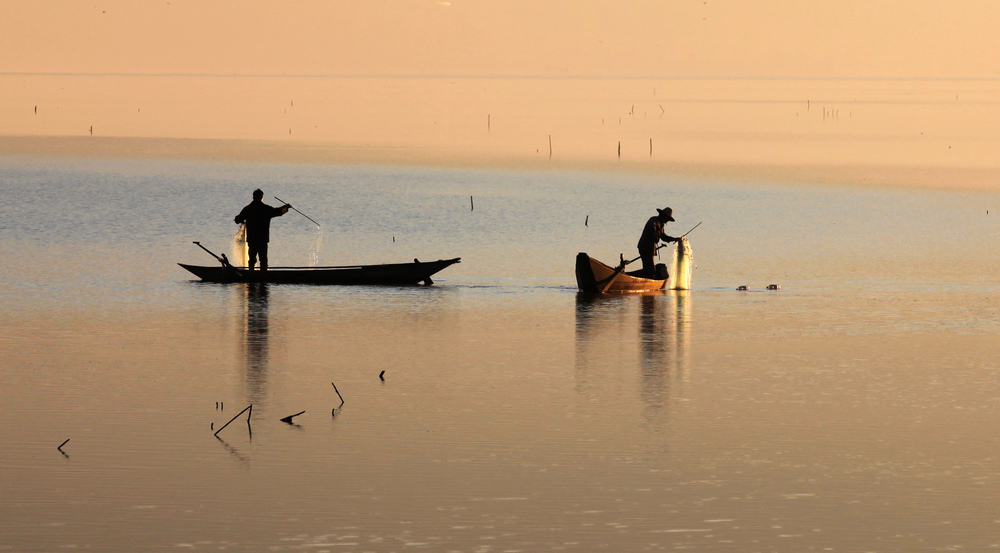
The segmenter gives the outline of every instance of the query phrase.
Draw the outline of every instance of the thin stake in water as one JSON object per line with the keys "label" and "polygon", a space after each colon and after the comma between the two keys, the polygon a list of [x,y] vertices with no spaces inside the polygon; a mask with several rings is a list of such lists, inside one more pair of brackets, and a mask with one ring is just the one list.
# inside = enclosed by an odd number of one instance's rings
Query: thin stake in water
{"label": "thin stake in water", "polygon": [[250,427],[250,418],[252,414],[252,404],[245,408],[236,415],[229,421],[213,434],[216,436],[224,429],[241,415],[245,412],[250,411],[250,413],[247,418],[248,428]]}
{"label": "thin stake in water", "polygon": [[337,385],[332,382],[329,384],[333,385],[333,391],[338,393],[337,395],[340,399],[340,405],[337,406],[330,410],[330,415],[336,417],[337,415],[337,410],[344,406],[344,396],[340,395],[340,390],[337,389]]}

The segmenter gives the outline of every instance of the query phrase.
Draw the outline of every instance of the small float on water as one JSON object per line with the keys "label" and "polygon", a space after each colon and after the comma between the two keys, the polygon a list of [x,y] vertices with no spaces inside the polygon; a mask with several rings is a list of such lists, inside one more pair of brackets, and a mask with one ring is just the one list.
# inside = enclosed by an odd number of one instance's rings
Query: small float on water
{"label": "small float on water", "polygon": [[251,270],[231,265],[225,255],[217,256],[198,242],[193,242],[220,261],[220,266],[201,266],[177,263],[184,268],[205,282],[225,283],[246,282],[260,282],[280,284],[341,285],[400,285],[433,284],[431,276],[450,266],[460,262],[460,258],[456,258],[422,262],[416,259],[411,263],[316,267],[269,267],[267,271]]}

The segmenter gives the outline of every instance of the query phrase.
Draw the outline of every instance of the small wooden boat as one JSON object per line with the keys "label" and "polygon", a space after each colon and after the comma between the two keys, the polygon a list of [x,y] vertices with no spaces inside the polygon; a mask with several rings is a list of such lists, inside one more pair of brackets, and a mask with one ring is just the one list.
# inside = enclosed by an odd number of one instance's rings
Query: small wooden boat
{"label": "small wooden boat", "polygon": [[449,266],[460,262],[460,258],[425,262],[420,262],[416,259],[411,263],[326,267],[269,267],[267,271],[254,270],[250,271],[244,268],[235,268],[228,264],[217,266],[198,266],[179,263],[179,265],[204,281],[222,283],[245,282],[259,282],[291,284],[342,285],[415,285],[421,283],[428,285],[433,284],[431,276]]}
{"label": "small wooden boat", "polygon": [[657,266],[658,272],[664,279],[648,279],[624,271],[624,267],[620,265],[619,268],[609,266],[591,257],[581,251],[576,258],[576,277],[579,290],[586,293],[609,293],[654,291],[664,289],[668,281],[668,277],[665,266],[661,264]]}

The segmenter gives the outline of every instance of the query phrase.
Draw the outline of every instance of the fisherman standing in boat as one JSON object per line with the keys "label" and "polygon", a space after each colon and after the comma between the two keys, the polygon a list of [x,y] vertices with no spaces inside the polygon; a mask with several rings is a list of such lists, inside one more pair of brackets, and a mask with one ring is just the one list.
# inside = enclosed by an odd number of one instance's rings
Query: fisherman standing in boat
{"label": "fisherman standing in boat", "polygon": [[248,248],[248,270],[253,271],[258,255],[260,259],[261,271],[266,271],[268,266],[268,258],[267,254],[269,238],[269,225],[271,219],[285,214],[292,206],[288,204],[275,208],[263,203],[263,191],[257,188],[253,193],[253,201],[245,207],[235,218],[236,224],[246,224],[246,236]]}
{"label": "fisherman standing in boat", "polygon": [[671,208],[667,207],[663,209],[657,209],[658,215],[648,218],[637,246],[642,262],[642,268],[641,273],[644,278],[656,278],[654,259],[657,249],[657,245],[660,240],[667,242],[676,242],[680,239],[664,234],[664,228],[667,222],[674,221]]}

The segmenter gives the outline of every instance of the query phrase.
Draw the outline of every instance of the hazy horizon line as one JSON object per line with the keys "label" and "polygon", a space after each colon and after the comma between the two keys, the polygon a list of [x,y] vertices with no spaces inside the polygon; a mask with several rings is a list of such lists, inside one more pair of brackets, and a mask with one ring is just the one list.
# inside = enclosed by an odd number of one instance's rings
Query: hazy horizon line
{"label": "hazy horizon line", "polygon": [[149,73],[127,72],[0,72],[0,76],[9,77],[110,77],[151,78],[177,77],[194,78],[268,78],[311,79],[452,79],[475,80],[650,80],[679,81],[683,80],[698,81],[853,81],[882,82],[1000,82],[1000,76],[992,77],[892,76],[792,76],[770,75],[759,76],[691,75],[599,75],[577,74],[572,75],[478,74],[426,74],[374,73],[370,74],[356,73],[334,74],[312,73]]}

